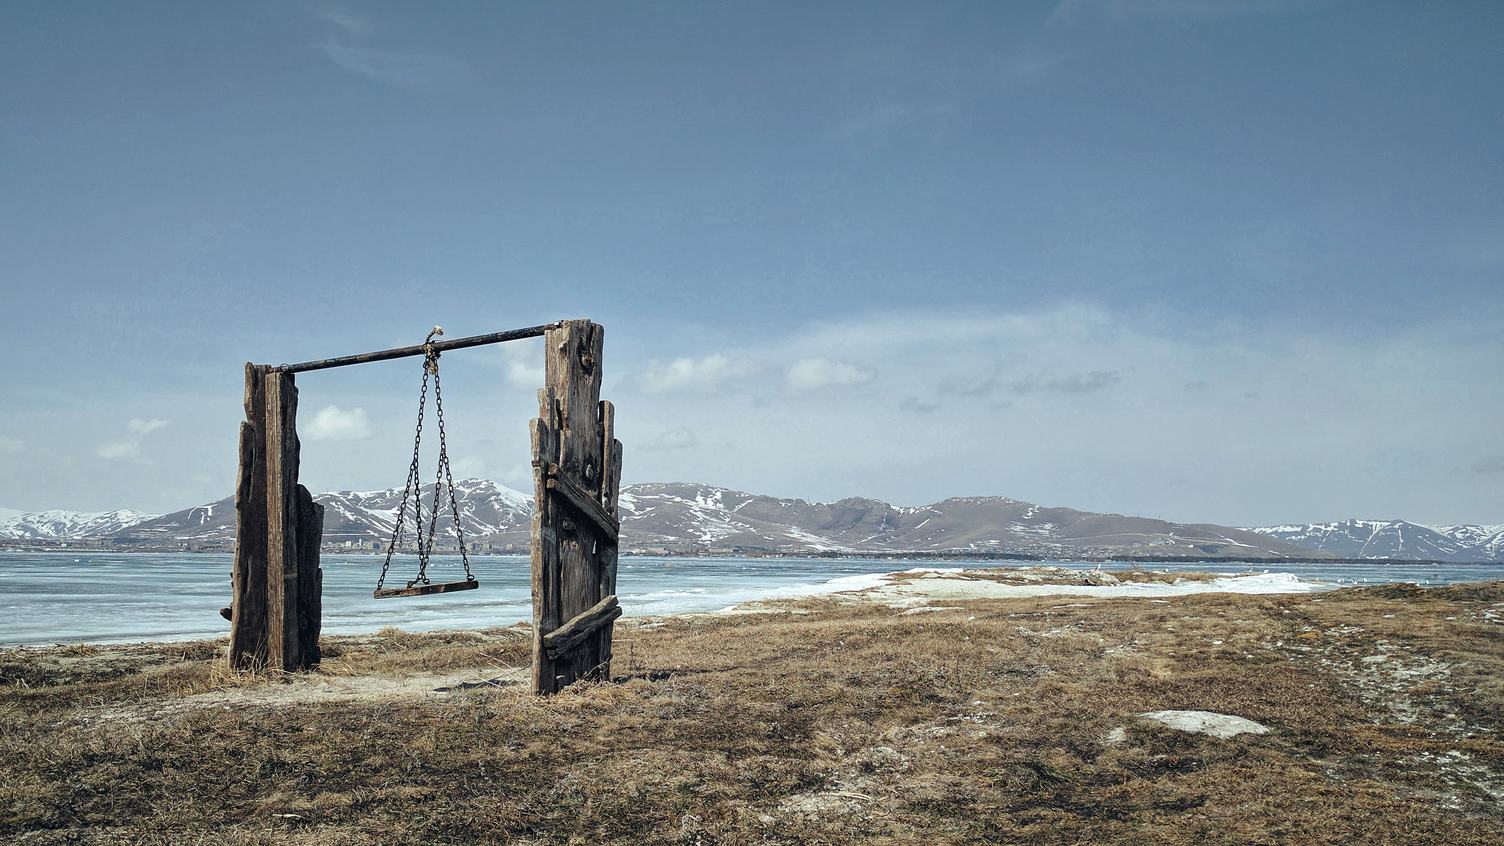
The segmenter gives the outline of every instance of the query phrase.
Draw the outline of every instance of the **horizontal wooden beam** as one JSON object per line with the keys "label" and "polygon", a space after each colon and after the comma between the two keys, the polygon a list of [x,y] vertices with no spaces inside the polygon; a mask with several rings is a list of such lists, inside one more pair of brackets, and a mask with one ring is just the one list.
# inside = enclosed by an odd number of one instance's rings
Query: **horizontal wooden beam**
{"label": "horizontal wooden beam", "polygon": [[596,498],[578,485],[556,465],[550,464],[548,468],[548,476],[547,487],[559,493],[572,505],[590,519],[602,533],[606,535],[613,544],[617,542],[620,528],[617,520],[609,514]]}
{"label": "horizontal wooden beam", "polygon": [[552,632],[545,634],[542,639],[544,648],[550,659],[556,660],[584,641],[597,630],[621,616],[622,612],[615,594],[606,597],[594,606],[571,619]]}
{"label": "horizontal wooden beam", "polygon": [[[326,359],[281,365],[275,369],[285,373],[295,373],[416,356],[426,355],[425,345],[418,345]],[[543,336],[547,330],[557,327],[559,323],[548,324],[445,341],[435,342],[432,346],[438,352]]]}

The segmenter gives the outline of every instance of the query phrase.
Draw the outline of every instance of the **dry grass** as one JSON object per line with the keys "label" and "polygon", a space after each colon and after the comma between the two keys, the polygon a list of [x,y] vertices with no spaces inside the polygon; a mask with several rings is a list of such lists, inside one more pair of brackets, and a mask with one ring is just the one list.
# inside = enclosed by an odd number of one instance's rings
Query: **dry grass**
{"label": "dry grass", "polygon": [[[963,602],[960,609],[909,616],[881,606],[809,599],[771,614],[670,619],[618,628],[616,679],[540,701],[516,685],[329,704],[292,700],[269,706],[252,694],[360,679],[525,667],[528,641],[521,630],[330,639],[326,663],[312,679],[238,678],[217,669],[215,644],[0,652],[0,840],[22,843],[402,844],[407,843],[1143,843],[1504,843],[1504,650],[1500,644],[1504,583],[1426,591],[1386,588],[1291,596],[1190,596],[1169,603],[1053,597]],[[1235,714],[1268,724],[1272,733],[1221,740],[1178,732],[1133,717],[1139,712],[1177,707]]]}

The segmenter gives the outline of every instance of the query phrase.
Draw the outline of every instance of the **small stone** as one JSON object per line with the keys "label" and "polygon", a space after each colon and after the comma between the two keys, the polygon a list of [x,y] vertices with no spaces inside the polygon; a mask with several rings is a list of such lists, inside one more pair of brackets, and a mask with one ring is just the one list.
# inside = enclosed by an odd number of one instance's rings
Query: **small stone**
{"label": "small stone", "polygon": [[1204,734],[1222,739],[1230,738],[1244,733],[1263,734],[1271,731],[1268,727],[1248,719],[1236,716],[1204,711],[1182,710],[1168,710],[1142,713],[1139,716],[1162,724],[1173,729],[1193,733]]}

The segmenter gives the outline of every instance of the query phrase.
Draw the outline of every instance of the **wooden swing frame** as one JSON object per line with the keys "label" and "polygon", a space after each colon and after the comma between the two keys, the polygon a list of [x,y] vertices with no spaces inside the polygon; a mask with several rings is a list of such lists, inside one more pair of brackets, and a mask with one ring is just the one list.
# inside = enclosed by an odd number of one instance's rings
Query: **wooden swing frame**
{"label": "wooden swing frame", "polygon": [[[539,416],[530,424],[536,497],[531,532],[533,631],[533,687],[537,693],[552,693],[581,678],[610,678],[612,622],[622,613],[615,592],[619,527],[618,504],[622,444],[614,438],[614,407],[600,398],[603,328],[587,320],[571,320],[496,333],[287,365],[245,364],[245,419],[240,428],[239,473],[235,497],[237,522],[228,664],[236,670],[303,670],[319,663],[323,573],[319,566],[324,510],[298,481],[300,446],[296,431],[296,374],[536,337],[545,338],[545,385],[538,391]],[[418,596],[472,589],[479,585],[473,580],[383,589],[380,596]]]}

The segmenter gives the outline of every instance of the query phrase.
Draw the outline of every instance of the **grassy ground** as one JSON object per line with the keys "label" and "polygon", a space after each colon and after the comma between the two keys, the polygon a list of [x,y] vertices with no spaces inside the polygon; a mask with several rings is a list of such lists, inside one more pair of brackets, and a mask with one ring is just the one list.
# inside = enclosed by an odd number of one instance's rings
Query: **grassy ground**
{"label": "grassy ground", "polygon": [[[781,605],[773,613],[624,622],[617,630],[615,679],[542,700],[525,693],[526,637],[522,630],[326,639],[328,657],[319,672],[292,679],[234,677],[219,668],[217,643],[0,651],[0,841],[23,843],[405,844],[464,843],[1031,843],[1045,844],[1504,843],[1504,582],[1429,590],[1389,587],[1289,596],[1200,595],[1164,601],[1062,597],[954,602],[928,614],[833,598]],[[1206,709],[1264,722],[1272,732],[1223,740],[1172,730],[1133,715],[1160,709]]]}

